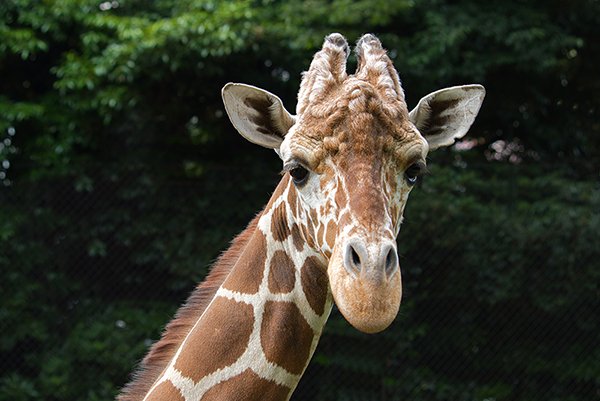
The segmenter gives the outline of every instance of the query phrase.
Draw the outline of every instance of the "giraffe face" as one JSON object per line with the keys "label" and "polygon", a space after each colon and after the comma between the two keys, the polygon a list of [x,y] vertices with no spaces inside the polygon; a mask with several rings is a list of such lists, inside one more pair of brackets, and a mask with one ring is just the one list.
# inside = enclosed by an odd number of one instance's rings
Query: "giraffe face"
{"label": "giraffe face", "polygon": [[337,305],[348,321],[361,331],[376,332],[385,328],[393,321],[399,309],[401,294],[401,277],[396,246],[396,240],[408,195],[425,166],[428,144],[408,118],[408,112],[402,117],[402,105],[398,101],[392,119],[383,106],[388,103],[370,83],[354,78],[348,78],[343,85],[316,104],[309,105],[286,136],[279,149],[285,171],[289,172],[298,199],[292,207],[297,219],[301,222],[309,242],[329,260],[327,271],[332,292]]}
{"label": "giraffe face", "polygon": [[446,89],[427,95],[409,114],[397,73],[378,39],[371,35],[364,35],[356,45],[358,64],[356,74],[346,75],[347,42],[340,34],[331,34],[326,38],[322,48],[314,57],[308,72],[304,74],[298,98],[297,115],[293,116],[284,109],[281,100],[274,95],[254,87],[230,83],[222,90],[227,112],[239,133],[251,141],[276,150],[283,162],[284,170],[289,177],[288,203],[305,242],[328,261],[326,268],[333,297],[338,307],[347,320],[359,330],[370,333],[381,331],[393,321],[399,309],[402,290],[396,243],[408,195],[425,166],[425,158],[429,150],[448,145],[464,135],[473,121],[483,100],[484,90],[479,84]]}

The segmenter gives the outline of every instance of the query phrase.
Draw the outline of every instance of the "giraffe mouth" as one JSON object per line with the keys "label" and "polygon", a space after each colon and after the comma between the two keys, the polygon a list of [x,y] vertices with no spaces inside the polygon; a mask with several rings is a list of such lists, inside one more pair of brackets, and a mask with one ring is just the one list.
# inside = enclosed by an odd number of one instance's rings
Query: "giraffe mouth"
{"label": "giraffe mouth", "polygon": [[328,274],[334,300],[338,308],[347,321],[358,330],[367,333],[377,333],[387,328],[394,320],[399,310],[402,291],[400,270],[396,269],[392,275],[386,275],[384,266],[363,270],[353,274],[345,268],[341,250],[336,246],[329,263]]}

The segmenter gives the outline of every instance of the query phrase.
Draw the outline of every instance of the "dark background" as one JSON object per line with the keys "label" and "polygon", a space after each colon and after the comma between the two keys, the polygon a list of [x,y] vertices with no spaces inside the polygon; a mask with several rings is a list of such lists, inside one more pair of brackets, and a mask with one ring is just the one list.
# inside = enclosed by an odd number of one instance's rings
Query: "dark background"
{"label": "dark background", "polygon": [[116,0],[3,0],[0,11],[0,400],[112,400],[148,347],[219,254],[268,199],[279,178],[280,162],[273,152],[246,143],[226,120],[219,90],[228,81],[250,83],[280,95],[289,110],[294,110],[300,75],[328,32],[340,31],[353,43],[365,31],[378,34],[400,72],[410,109],[423,95],[443,87],[469,83],[483,83],[488,93],[479,116],[466,139],[454,147],[430,154],[429,174],[410,196],[399,241],[404,288],[402,311],[392,327],[380,335],[363,335],[349,326],[334,309],[321,342],[294,399],[328,400],[583,401],[600,400],[600,122],[600,1],[401,0],[397,1],[274,1]]}

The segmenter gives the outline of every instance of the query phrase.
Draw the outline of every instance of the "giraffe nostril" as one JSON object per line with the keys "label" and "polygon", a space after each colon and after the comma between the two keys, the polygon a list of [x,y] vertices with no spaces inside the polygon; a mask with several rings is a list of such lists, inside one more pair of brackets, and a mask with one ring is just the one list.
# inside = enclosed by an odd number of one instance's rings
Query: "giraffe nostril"
{"label": "giraffe nostril", "polygon": [[361,263],[360,258],[354,247],[350,246],[352,256],[352,260],[354,264],[358,267],[360,267]]}
{"label": "giraffe nostril", "polygon": [[390,246],[387,252],[385,259],[385,270],[388,277],[392,275],[398,267],[399,264],[398,257],[397,253],[394,247]]}
{"label": "giraffe nostril", "polygon": [[362,265],[362,259],[360,255],[360,250],[355,247],[357,246],[350,243],[346,245],[344,256],[344,266],[351,274],[355,275],[361,271]]}

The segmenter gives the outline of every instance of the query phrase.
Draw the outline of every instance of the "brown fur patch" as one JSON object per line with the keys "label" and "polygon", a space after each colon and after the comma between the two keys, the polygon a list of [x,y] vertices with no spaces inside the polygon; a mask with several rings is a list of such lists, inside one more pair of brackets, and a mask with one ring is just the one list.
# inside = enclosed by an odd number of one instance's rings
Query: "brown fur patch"
{"label": "brown fur patch", "polygon": [[291,231],[293,242],[295,247],[297,251],[302,251],[304,245],[304,241],[299,226],[295,222],[292,226]]}
{"label": "brown fur patch", "polygon": [[291,259],[284,251],[278,250],[274,254],[271,260],[268,281],[269,290],[273,293],[288,293],[292,291],[294,287],[295,281],[294,265]]}
{"label": "brown fur patch", "polygon": [[325,270],[317,258],[312,256],[307,258],[301,270],[301,281],[303,290],[311,307],[318,315],[322,315],[324,312],[328,288],[328,278]]}
{"label": "brown fur patch", "polygon": [[346,205],[347,201],[347,197],[344,189],[339,178],[338,179],[338,183],[336,192],[334,197],[336,205],[338,206],[338,210],[343,209]]}
{"label": "brown fur patch", "polygon": [[280,366],[293,374],[301,374],[303,371],[308,361],[312,341],[314,334],[311,328],[303,317],[298,308],[294,303],[269,301],[265,304],[265,308],[261,330],[261,343],[267,360]]}
{"label": "brown fur patch", "polygon": [[202,401],[251,401],[255,400],[274,401],[279,401],[287,399],[291,389],[260,377],[252,371],[248,369],[240,374],[218,384],[213,387],[202,396]]}
{"label": "brown fur patch", "polygon": [[333,249],[335,244],[336,236],[336,232],[337,228],[335,222],[332,220],[330,220],[327,225],[326,234],[326,242],[331,249]]}
{"label": "brown fur patch", "polygon": [[290,234],[290,230],[288,226],[287,218],[286,213],[286,207],[285,203],[281,203],[277,208],[275,208],[272,214],[271,223],[271,232],[275,241],[282,242],[287,239]]}
{"label": "brown fur patch", "polygon": [[186,401],[182,394],[180,392],[170,381],[166,381],[157,386],[152,392],[147,399],[147,401]]}
{"label": "brown fur patch", "polygon": [[319,224],[317,235],[317,241],[320,243],[318,244],[323,244],[324,242],[324,223],[323,225],[320,221]]}
{"label": "brown fur patch", "polygon": [[[294,188],[290,186],[290,188],[288,191],[287,201],[291,211],[296,213],[297,207],[297,200],[298,196],[295,189]],[[288,174],[287,173],[286,177],[290,175]],[[285,176],[284,179],[285,181]]]}
{"label": "brown fur patch", "polygon": [[230,290],[248,294],[252,294],[257,293],[262,280],[264,272],[264,265],[266,261],[266,239],[264,234],[260,230],[256,230],[248,245],[240,257],[238,262],[235,266],[235,274],[230,274],[224,282],[223,287]]}
{"label": "brown fur patch", "polygon": [[197,382],[206,375],[223,368],[233,363],[242,355],[246,348],[252,331],[254,318],[252,305],[242,303],[219,297],[213,300],[211,307],[202,318],[199,324],[191,331],[190,336],[176,362],[174,367],[184,375]]}
{"label": "brown fur patch", "polygon": [[310,219],[313,225],[314,225],[318,224],[319,220],[319,217],[315,209],[310,209]]}
{"label": "brown fur patch", "polygon": [[216,292],[240,257],[256,229],[260,214],[249,223],[246,229],[233,240],[228,250],[221,255],[203,282],[198,285],[186,302],[178,311],[175,317],[166,327],[160,340],[153,345],[135,373],[131,382],[126,385],[116,400],[121,401],[136,401],[141,400],[152,386],[176,352],[185,337],[210,303]]}

